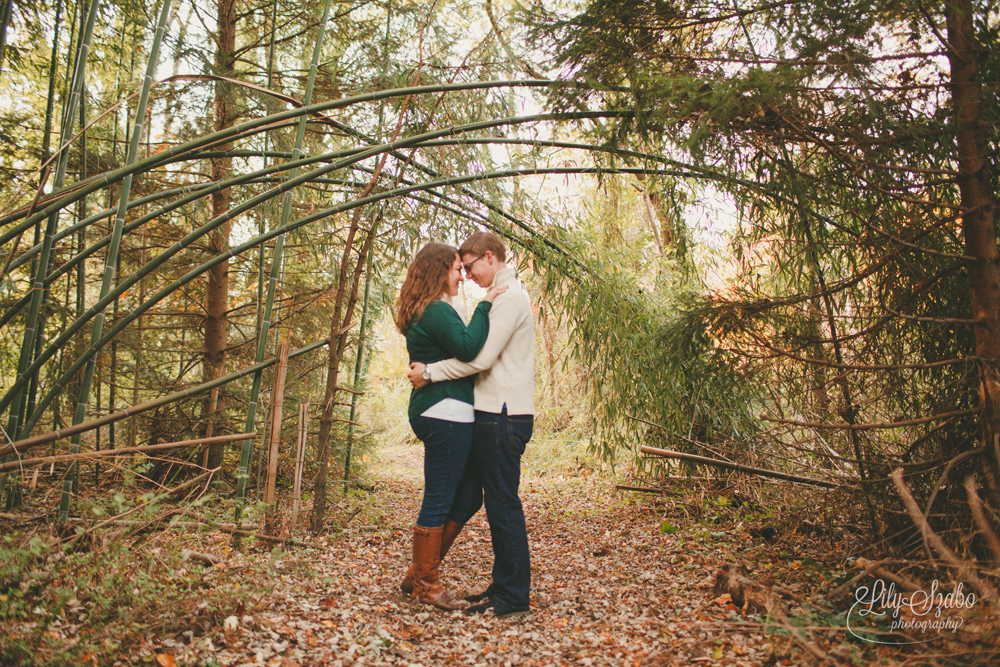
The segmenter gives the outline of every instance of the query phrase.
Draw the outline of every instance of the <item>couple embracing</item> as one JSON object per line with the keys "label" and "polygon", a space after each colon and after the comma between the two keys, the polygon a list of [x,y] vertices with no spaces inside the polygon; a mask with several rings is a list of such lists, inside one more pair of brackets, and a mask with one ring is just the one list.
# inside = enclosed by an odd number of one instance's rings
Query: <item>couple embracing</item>
{"label": "couple embracing", "polygon": [[[534,400],[534,330],[529,296],[506,263],[506,250],[500,238],[492,232],[479,232],[469,237],[458,249],[434,242],[423,247],[410,265],[397,303],[396,326],[406,337],[410,365],[409,378],[413,386],[408,413],[411,427],[424,446],[424,497],[413,531],[413,563],[399,587],[422,602],[444,610],[464,609],[468,613],[483,613],[491,608],[497,617],[529,611],[530,560],[524,515],[518,492],[520,477],[520,460],[533,429]],[[494,555],[491,583],[484,592],[465,598],[475,605],[468,607],[450,597],[440,581],[440,564],[467,521],[485,504]],[[469,278],[489,291],[466,325],[452,304],[462,280]]]}

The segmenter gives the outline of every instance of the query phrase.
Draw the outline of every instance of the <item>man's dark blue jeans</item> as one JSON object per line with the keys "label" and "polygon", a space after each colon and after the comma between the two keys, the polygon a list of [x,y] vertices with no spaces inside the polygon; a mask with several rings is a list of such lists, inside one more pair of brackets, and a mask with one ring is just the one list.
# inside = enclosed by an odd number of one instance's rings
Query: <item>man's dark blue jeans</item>
{"label": "man's dark blue jeans", "polygon": [[520,477],[520,461],[533,431],[533,415],[508,415],[505,408],[500,414],[477,411],[473,434],[472,451],[448,518],[463,525],[485,504],[494,554],[491,589],[491,601],[504,607],[527,610],[529,603],[530,581],[530,557],[523,508],[518,494]]}
{"label": "man's dark blue jeans", "polygon": [[420,512],[417,519],[417,525],[430,528],[442,526],[452,505],[469,456],[473,433],[473,424],[449,421],[421,416],[411,420],[411,428],[424,445],[424,494]]}

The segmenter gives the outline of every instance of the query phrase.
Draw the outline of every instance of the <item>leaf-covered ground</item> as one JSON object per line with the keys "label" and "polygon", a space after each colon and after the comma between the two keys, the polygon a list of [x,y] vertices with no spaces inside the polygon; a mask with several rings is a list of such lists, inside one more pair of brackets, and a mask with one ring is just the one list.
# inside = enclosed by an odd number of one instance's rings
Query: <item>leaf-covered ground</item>
{"label": "leaf-covered ground", "polygon": [[[661,533],[662,518],[647,503],[633,504],[603,478],[528,478],[522,487],[532,555],[533,596],[531,613],[508,619],[441,612],[405,598],[396,587],[409,563],[410,529],[418,508],[421,489],[411,479],[378,483],[374,524],[350,525],[338,537],[321,540],[322,551],[296,550],[285,554],[275,568],[281,574],[270,589],[239,622],[213,636],[158,648],[172,651],[178,663],[197,664],[210,657],[221,664],[378,665],[581,665],[766,664],[772,653],[771,640],[759,634],[736,632],[723,620],[729,613],[711,598],[714,570],[733,549],[729,543],[694,538],[690,532]],[[442,568],[448,589],[455,595],[477,592],[487,586],[492,559],[488,526],[481,511],[462,533]],[[238,566],[236,554],[226,567]]]}
{"label": "leaf-covered ground", "polygon": [[[819,664],[953,664],[966,647],[945,644],[936,655],[902,653],[895,647],[882,649],[852,641],[840,623],[813,603],[857,572],[844,567],[852,539],[843,533],[809,537],[794,522],[776,523],[778,531],[753,529],[722,497],[702,492],[673,500],[616,490],[613,479],[574,465],[529,466],[521,483],[532,555],[532,612],[509,618],[438,611],[402,596],[397,587],[409,563],[412,525],[420,500],[420,449],[396,449],[373,464],[373,488],[339,500],[331,515],[331,532],[308,540],[313,547],[274,548],[252,538],[233,550],[226,532],[128,531],[80,553],[80,562],[58,577],[51,565],[72,557],[53,552],[22,568],[19,585],[24,613],[0,626],[20,648],[17,659],[7,662],[0,637],[0,664],[48,664],[271,665],[281,667],[316,665],[604,665],[650,667],[681,665],[757,666]],[[488,584],[492,557],[486,517],[481,511],[460,536],[442,568],[447,589],[456,597],[480,591]],[[734,561],[749,565],[753,579],[779,598],[786,614],[772,615],[765,630],[760,617],[748,616],[712,590],[719,568]],[[219,559],[215,565],[202,565],[198,556],[178,560],[181,547]]]}

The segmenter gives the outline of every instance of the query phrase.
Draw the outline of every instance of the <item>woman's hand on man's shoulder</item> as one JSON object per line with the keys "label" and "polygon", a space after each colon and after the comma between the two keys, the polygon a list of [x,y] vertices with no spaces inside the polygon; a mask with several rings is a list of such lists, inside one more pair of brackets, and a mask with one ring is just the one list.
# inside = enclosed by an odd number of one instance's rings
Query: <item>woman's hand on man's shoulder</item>
{"label": "woman's hand on man's shoulder", "polygon": [[508,287],[507,285],[501,286],[497,286],[495,285],[489,289],[484,299],[486,301],[492,303],[496,297],[503,293],[507,291]]}

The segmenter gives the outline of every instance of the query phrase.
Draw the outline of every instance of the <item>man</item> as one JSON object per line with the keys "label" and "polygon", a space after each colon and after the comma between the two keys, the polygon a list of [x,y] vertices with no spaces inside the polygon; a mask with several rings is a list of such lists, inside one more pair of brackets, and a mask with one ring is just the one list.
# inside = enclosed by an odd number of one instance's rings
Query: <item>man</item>
{"label": "man", "polygon": [[475,419],[472,450],[445,527],[452,537],[442,548],[442,558],[464,524],[485,504],[494,554],[492,583],[482,594],[470,596],[466,600],[480,603],[466,609],[466,613],[482,613],[491,608],[498,617],[529,611],[530,559],[523,508],[518,494],[521,457],[532,434],[534,409],[534,338],[533,315],[528,295],[506,263],[506,250],[500,238],[492,232],[479,232],[469,237],[459,249],[466,275],[482,287],[508,286],[508,290],[496,297],[489,313],[490,328],[486,342],[477,357],[468,363],[450,359],[429,364],[413,363],[408,377],[415,386],[477,374],[474,395]]}

